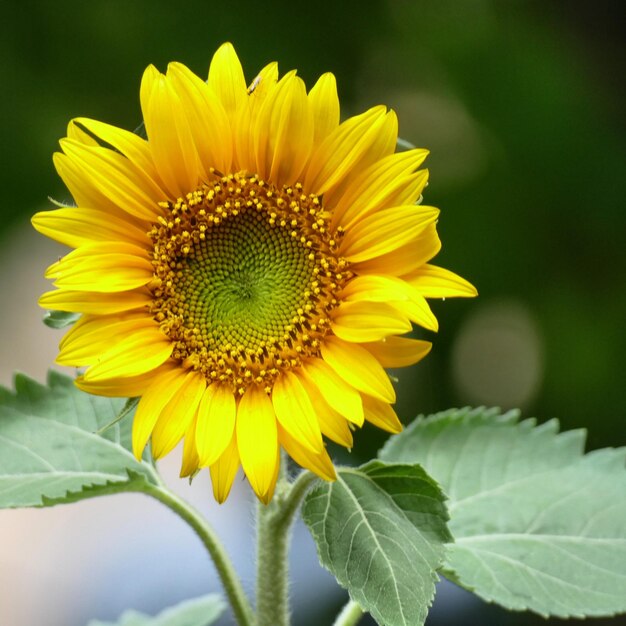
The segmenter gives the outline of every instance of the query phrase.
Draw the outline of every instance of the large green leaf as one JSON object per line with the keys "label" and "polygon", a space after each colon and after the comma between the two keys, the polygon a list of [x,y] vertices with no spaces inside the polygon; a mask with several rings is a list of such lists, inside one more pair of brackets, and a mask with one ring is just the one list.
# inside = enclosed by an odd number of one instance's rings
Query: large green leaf
{"label": "large green leaf", "polygon": [[124,400],[92,396],[77,389],[70,378],[51,371],[47,386],[43,386],[22,375],[16,375],[14,393],[0,387],[0,508],[51,505],[104,494],[135,489],[146,482],[156,483],[156,473],[150,464],[136,461],[130,450],[131,415],[115,423],[116,416],[124,408]]}
{"label": "large green leaf", "polygon": [[446,412],[426,419],[420,417],[402,433],[390,439],[379,456],[385,461],[419,463],[440,483],[449,498],[450,528],[456,542],[449,546],[445,574],[487,600],[515,610],[529,609],[543,615],[570,617],[610,615],[626,611],[626,450],[602,450],[583,455],[585,436],[583,430],[558,434],[558,424],[554,419],[537,427],[534,420],[519,421],[516,411],[501,416],[497,410],[465,409]]}
{"label": "large green leaf", "polygon": [[306,496],[303,508],[303,517],[316,542],[320,561],[349,592],[351,597],[380,623],[389,626],[418,626],[423,624],[434,594],[434,586],[437,579],[436,571],[443,563],[443,544],[451,539],[446,527],[447,514],[441,489],[420,467],[400,464],[388,465],[375,461],[356,469],[340,468],[336,482],[320,484]]}
{"label": "large green leaf", "polygon": [[90,621],[88,626],[208,626],[216,621],[224,611],[226,605],[220,596],[212,594],[199,598],[186,601],[165,610],[158,615],[153,617],[136,611],[126,611],[117,622]]}

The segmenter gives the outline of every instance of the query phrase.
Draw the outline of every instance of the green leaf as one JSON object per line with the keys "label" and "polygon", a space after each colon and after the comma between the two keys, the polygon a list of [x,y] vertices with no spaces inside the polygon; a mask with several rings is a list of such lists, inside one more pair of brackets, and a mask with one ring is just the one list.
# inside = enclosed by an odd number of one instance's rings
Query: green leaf
{"label": "green leaf", "polygon": [[563,617],[606,616],[626,611],[626,449],[596,451],[583,456],[585,432],[575,431],[558,434],[558,424],[554,419],[537,427],[534,419],[518,422],[517,411],[501,415],[494,409],[462,409],[417,419],[402,433],[389,440],[379,456],[386,461],[420,463],[440,483],[449,497],[450,529],[455,539],[447,554],[446,575],[483,598],[514,610],[531,610],[540,614]]}
{"label": "green leaf", "polygon": [[409,465],[388,465],[375,461],[356,469],[340,468],[336,482],[320,484],[306,496],[302,513],[316,543],[320,561],[349,592],[351,597],[380,623],[389,626],[422,625],[433,597],[437,570],[443,563],[443,544],[451,539],[445,524],[448,518],[441,489],[420,467]]}
{"label": "green leaf", "polygon": [[52,505],[123,491],[141,490],[141,485],[158,483],[156,473],[150,464],[137,461],[130,450],[131,424],[130,415],[106,428],[124,407],[125,400],[92,396],[77,389],[70,378],[54,372],[50,372],[47,386],[43,386],[23,375],[16,375],[14,393],[0,387],[0,508]]}
{"label": "green leaf", "polygon": [[51,328],[58,329],[62,329],[74,324],[80,317],[80,314],[53,310],[45,313],[43,320],[44,324]]}
{"label": "green leaf", "polygon": [[136,611],[126,611],[117,622],[90,621],[88,626],[208,626],[216,621],[221,616],[225,609],[225,604],[220,596],[214,594],[186,601],[165,610],[158,615],[153,617]]}

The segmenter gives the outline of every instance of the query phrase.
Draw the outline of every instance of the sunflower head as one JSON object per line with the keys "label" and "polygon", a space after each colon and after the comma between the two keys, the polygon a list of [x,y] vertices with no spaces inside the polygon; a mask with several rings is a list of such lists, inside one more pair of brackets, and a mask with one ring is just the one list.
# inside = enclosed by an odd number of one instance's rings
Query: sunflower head
{"label": "sunflower head", "polygon": [[381,105],[341,122],[335,77],[325,73],[309,91],[294,71],[279,78],[275,63],[265,66],[248,86],[233,46],[225,43],[214,55],[206,82],[177,62],[169,65],[165,76],[151,66],[144,72],[140,94],[147,139],[93,119],[73,119],[53,161],[77,205],[36,214],[32,224],[42,233],[75,249],[47,270],[57,289],[41,296],[42,307],[83,314],[61,342],[57,363],[86,368],[76,384],[87,392],[110,396],[141,396],[133,424],[133,452],[140,457],[150,438],[154,457],[164,456],[184,438],[182,476],[209,467],[217,500],[225,501],[240,464],[259,498],[268,503],[277,478],[281,446],[298,463],[330,481],[336,473],[325,448],[324,437],[351,448],[353,431],[366,420],[392,433],[402,429],[392,407],[396,395],[385,369],[411,365],[429,353],[430,343],[405,336],[415,324],[436,332],[437,323],[425,299],[475,295],[474,287],[450,271],[428,264],[441,248],[436,229],[437,209],[419,204],[428,176],[420,167],[428,152],[419,148],[397,153],[397,118]]}

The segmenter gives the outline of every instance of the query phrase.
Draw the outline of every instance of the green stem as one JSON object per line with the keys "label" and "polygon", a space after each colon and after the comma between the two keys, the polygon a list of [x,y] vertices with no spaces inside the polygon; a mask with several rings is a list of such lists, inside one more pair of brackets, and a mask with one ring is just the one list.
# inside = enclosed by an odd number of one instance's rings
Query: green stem
{"label": "green stem", "polygon": [[292,484],[283,479],[278,482],[275,495],[268,506],[258,504],[257,529],[258,536],[257,573],[257,626],[289,626],[288,582],[288,550],[290,531],[295,515],[305,494],[312,483],[316,479],[315,475],[303,470]]}
{"label": "green stem", "polygon": [[356,626],[360,620],[364,613],[358,604],[351,599],[344,607],[332,626]]}
{"label": "green stem", "polygon": [[201,514],[190,505],[161,484],[157,486],[150,485],[145,487],[144,492],[166,505],[192,527],[199,537],[213,560],[236,619],[239,626],[254,626],[255,622],[251,606],[245,594],[240,580],[225,549],[212,528]]}

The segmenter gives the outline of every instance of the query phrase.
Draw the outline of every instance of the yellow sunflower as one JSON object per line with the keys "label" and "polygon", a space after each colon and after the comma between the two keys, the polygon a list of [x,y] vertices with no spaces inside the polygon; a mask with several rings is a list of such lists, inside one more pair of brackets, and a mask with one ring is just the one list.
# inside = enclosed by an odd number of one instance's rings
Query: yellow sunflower
{"label": "yellow sunflower", "polygon": [[147,138],[86,117],[73,120],[53,162],[78,206],[38,213],[32,220],[36,230],[75,249],[47,269],[57,289],[41,296],[41,307],[83,314],[61,342],[57,363],[86,368],[76,385],[91,393],[109,396],[141,396],[133,423],[133,452],[140,457],[150,437],[155,459],[167,454],[184,438],[182,476],[209,466],[216,500],[225,501],[240,463],[258,498],[267,503],[273,495],[282,447],[298,463],[330,481],[336,476],[323,436],[351,449],[352,431],[366,420],[392,433],[402,428],[392,406],[396,394],[385,369],[412,365],[428,353],[431,343],[404,337],[414,323],[435,332],[438,324],[425,299],[475,295],[475,288],[452,272],[427,263],[441,249],[436,230],[438,209],[418,204],[429,173],[419,169],[428,152],[420,148],[396,153],[397,117],[381,105],[341,122],[335,77],[325,73],[309,92],[294,70],[279,79],[276,63],[266,65],[248,87],[233,45],[225,44],[214,55],[206,82],[179,63],[170,64],[164,76],[151,65],[144,73],[139,94]]}

